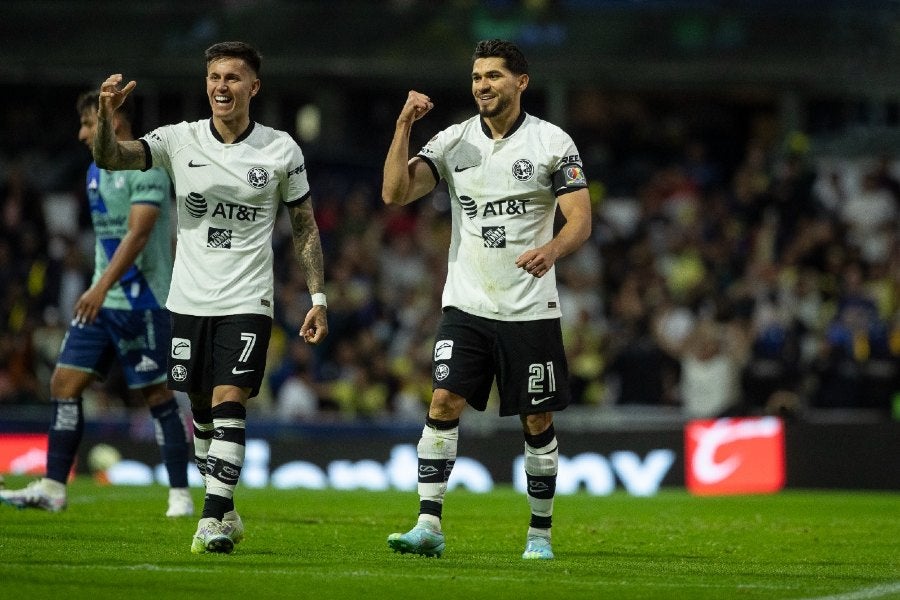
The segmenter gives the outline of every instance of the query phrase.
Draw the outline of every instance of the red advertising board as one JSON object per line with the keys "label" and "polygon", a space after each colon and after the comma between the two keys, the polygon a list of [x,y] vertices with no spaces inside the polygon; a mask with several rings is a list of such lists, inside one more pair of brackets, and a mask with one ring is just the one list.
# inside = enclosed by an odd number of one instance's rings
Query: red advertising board
{"label": "red advertising board", "polygon": [[43,475],[46,467],[46,459],[48,444],[48,436],[44,434],[0,434],[0,473]]}
{"label": "red advertising board", "polygon": [[692,421],[685,427],[685,481],[687,489],[693,494],[706,495],[771,493],[783,489],[785,482],[785,456],[784,430],[782,421],[775,417],[758,417]]}

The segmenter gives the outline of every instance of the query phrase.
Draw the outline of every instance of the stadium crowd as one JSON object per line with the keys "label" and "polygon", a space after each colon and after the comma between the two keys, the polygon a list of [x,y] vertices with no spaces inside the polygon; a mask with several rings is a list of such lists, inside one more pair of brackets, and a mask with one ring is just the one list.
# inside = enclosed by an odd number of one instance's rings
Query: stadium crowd
{"label": "stadium crowd", "polygon": [[[592,239],[581,251],[556,265],[575,397],[584,406],[640,405],[678,407],[686,417],[750,414],[800,414],[811,408],[865,408],[889,414],[900,380],[900,246],[898,239],[900,184],[889,157],[826,159],[811,152],[805,136],[795,134],[786,141],[750,135],[730,161],[713,150],[708,138],[681,135],[663,145],[631,138],[628,146],[601,143],[589,127],[573,130],[590,180],[595,219]],[[295,336],[310,298],[292,255],[287,215],[276,225],[276,313],[267,384],[251,408],[286,422],[384,418],[420,420],[429,400],[432,339],[438,317],[450,228],[447,195],[440,186],[430,199],[398,210],[382,205],[379,178],[347,180],[341,167],[320,164],[308,170],[325,254],[330,335],[322,346],[311,347]],[[91,272],[91,235],[80,174],[65,194],[40,192],[15,157],[8,157],[0,184],[0,403],[43,403],[65,323]],[[115,375],[86,398],[97,411],[132,405],[127,389]],[[647,123],[646,131],[660,130],[661,123]]]}

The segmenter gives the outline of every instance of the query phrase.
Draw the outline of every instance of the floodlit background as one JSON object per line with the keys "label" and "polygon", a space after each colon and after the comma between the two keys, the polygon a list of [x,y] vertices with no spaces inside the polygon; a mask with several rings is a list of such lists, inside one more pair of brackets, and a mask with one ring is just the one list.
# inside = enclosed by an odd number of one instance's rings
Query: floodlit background
{"label": "floodlit background", "polygon": [[[410,88],[430,94],[436,109],[413,128],[414,150],[439,130],[474,113],[468,78],[473,47],[480,38],[503,37],[520,43],[532,67],[524,109],[566,128],[578,146],[590,181],[595,218],[592,238],[581,251],[556,265],[576,404],[559,417],[573,428],[679,428],[689,418],[778,415],[792,423],[870,425],[895,440],[900,384],[900,173],[897,162],[900,145],[900,4],[894,1],[493,0],[283,1],[34,1],[4,1],[0,21],[0,403],[0,429],[45,431],[48,381],[72,306],[90,278],[93,240],[82,181],[91,156],[77,139],[75,97],[116,71],[137,80],[138,130],[208,117],[202,51],[214,42],[238,39],[257,45],[263,55],[261,94],[253,100],[252,118],[293,134],[304,150],[325,251],[331,335],[323,346],[310,350],[295,334],[310,301],[290,247],[288,227],[276,229],[277,270],[276,319],[265,388],[251,406],[250,424],[363,427],[406,424],[416,432],[430,397],[431,343],[439,315],[449,229],[449,201],[444,188],[404,209],[386,209],[380,201],[381,167],[397,115]],[[85,396],[89,419],[123,419],[133,435],[152,437],[148,419],[116,374]],[[475,428],[519,427],[487,416],[471,420]]]}

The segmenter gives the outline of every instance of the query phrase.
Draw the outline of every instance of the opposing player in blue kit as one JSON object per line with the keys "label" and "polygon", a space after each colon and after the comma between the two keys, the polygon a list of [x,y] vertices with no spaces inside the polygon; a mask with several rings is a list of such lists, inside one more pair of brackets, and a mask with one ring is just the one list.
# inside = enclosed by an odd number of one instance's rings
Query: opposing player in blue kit
{"label": "opposing player in blue kit", "polygon": [[[457,452],[460,416],[467,404],[483,412],[494,380],[498,386],[501,416],[519,415],[525,438],[524,462],[531,515],[522,559],[553,559],[550,533],[559,453],[552,415],[570,403],[567,363],[561,335],[561,315],[554,271],[556,260],[576,250],[591,234],[591,213],[589,196],[578,150],[564,130],[521,110],[521,97],[529,82],[527,61],[515,44],[497,39],[478,42],[473,57],[471,89],[479,114],[439,132],[416,155],[409,159],[409,142],[412,125],[434,107],[430,97],[411,90],[396,123],[396,130],[384,164],[383,202],[401,206],[429,194],[442,179],[448,183],[452,209],[452,230],[447,277],[442,296],[443,316],[435,339],[432,376],[433,394],[418,448],[419,517],[413,530],[388,536],[388,546],[399,552],[441,557],[446,547],[441,524],[444,497]],[[554,218],[558,206],[566,222],[554,236]]]}
{"label": "opposing player in blue kit", "polygon": [[[87,191],[95,239],[95,269],[91,286],[78,300],[51,379],[50,390],[54,411],[49,433],[46,476],[23,489],[0,491],[0,501],[21,508],[32,507],[57,512],[67,507],[66,483],[85,429],[81,395],[95,379],[104,377],[115,359],[119,359],[129,388],[137,390],[151,411],[170,485],[167,517],[192,516],[194,508],[188,488],[187,472],[189,449],[182,414],[172,392],[167,387],[166,363],[171,336],[171,316],[163,305],[169,291],[172,267],[170,214],[173,201],[171,180],[162,169],[134,170],[112,173],[91,163],[87,175]],[[83,93],[76,103],[80,119],[79,139],[91,148],[97,131],[99,91]],[[117,140],[132,141],[133,101],[120,105],[111,119],[111,128]]]}

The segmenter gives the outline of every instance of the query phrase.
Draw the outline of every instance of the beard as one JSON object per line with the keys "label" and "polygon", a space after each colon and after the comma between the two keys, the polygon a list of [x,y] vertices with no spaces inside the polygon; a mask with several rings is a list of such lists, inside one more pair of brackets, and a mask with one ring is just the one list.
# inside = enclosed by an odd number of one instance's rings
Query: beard
{"label": "beard", "polygon": [[498,97],[494,108],[490,109],[483,105],[479,104],[478,107],[480,115],[484,118],[493,118],[504,112],[509,106],[509,98]]}

